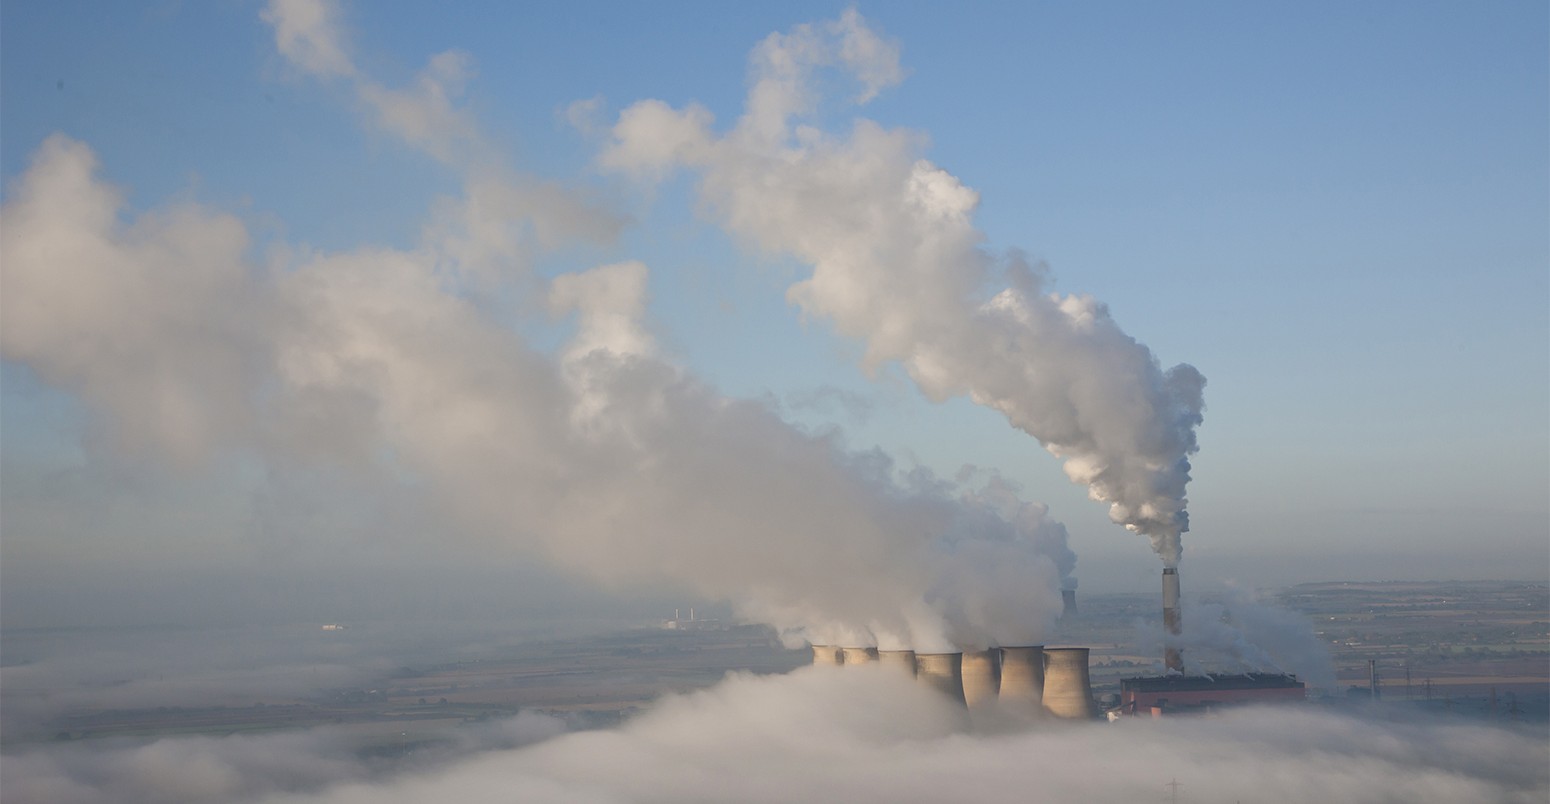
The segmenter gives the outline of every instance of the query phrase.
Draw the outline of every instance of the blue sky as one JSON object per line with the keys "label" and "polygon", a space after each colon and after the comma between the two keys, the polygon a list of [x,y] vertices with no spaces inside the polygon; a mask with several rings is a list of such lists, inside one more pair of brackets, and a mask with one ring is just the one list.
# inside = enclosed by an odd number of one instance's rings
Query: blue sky
{"label": "blue sky", "polygon": [[[839,132],[857,115],[927,135],[927,157],[982,194],[976,222],[991,249],[1019,248],[1048,263],[1059,292],[1092,294],[1167,366],[1187,361],[1208,378],[1185,547],[1198,583],[1275,584],[1340,577],[1545,577],[1550,567],[1550,23],[1544,3],[1087,4],[859,3],[870,26],[899,42],[907,78],[866,106],[824,105],[817,119]],[[486,135],[519,170],[580,186],[633,220],[616,243],[560,250],[537,266],[546,275],[635,258],[650,266],[650,317],[666,352],[729,395],[782,399],[789,416],[810,427],[843,426],[852,447],[877,447],[950,476],[964,463],[1000,469],[1068,526],[1089,587],[1151,589],[1156,559],[1063,476],[1059,462],[997,414],[962,399],[927,403],[895,366],[870,377],[857,365],[862,346],[801,315],[783,296],[806,267],[753,254],[705,218],[685,177],[646,192],[595,167],[601,138],[566,125],[563,112],[574,101],[600,97],[602,125],[640,99],[706,106],[724,131],[741,114],[748,51],[769,33],[840,15],[841,3],[701,4],[345,4],[342,25],[359,68],[390,87],[408,82],[432,55],[456,47],[474,63],[464,100]],[[137,212],[187,197],[240,216],[261,252],[279,244],[336,251],[367,243],[407,248],[418,236],[434,195],[457,190],[454,172],[364,124],[361,108],[336,86],[302,77],[278,54],[258,3],[7,3],[0,37],[0,174],[14,182],[46,136],[59,131],[88,144]],[[39,478],[92,461],[81,405],[9,360],[2,376],[6,507],[32,505]],[[244,483],[197,495],[181,480],[147,496],[144,530],[182,519],[243,531]],[[798,404],[822,389],[841,389],[867,412]],[[566,327],[525,324],[537,343],[558,343]],[[7,528],[8,543],[42,539]],[[109,481],[101,494],[134,495]]]}

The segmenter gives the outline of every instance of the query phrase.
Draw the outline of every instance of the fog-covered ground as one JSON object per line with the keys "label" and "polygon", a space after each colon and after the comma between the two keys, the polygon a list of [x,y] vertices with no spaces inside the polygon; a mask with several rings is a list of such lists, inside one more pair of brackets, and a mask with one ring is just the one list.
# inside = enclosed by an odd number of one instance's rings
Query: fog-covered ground
{"label": "fog-covered ground", "polygon": [[661,801],[938,800],[991,799],[1130,802],[1155,799],[1173,779],[1193,801],[1542,802],[1550,789],[1543,734],[1441,719],[1367,719],[1308,708],[1243,708],[1216,717],[1081,723],[984,718],[972,724],[948,701],[879,665],[845,669],[806,668],[781,676],[732,675],[711,689],[668,699],[617,729],[567,733],[555,719],[528,714],[466,730],[457,751],[426,762],[385,765],[359,755],[330,728],[259,736],[169,738],[146,743],[76,744],[30,749],[5,756],[1,785],[8,802],[403,801]]}

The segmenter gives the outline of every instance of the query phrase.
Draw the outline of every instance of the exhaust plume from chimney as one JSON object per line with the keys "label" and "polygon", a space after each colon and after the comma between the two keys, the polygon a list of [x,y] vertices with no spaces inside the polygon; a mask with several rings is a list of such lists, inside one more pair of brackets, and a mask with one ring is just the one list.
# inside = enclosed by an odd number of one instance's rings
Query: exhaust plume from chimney
{"label": "exhaust plume from chimney", "polygon": [[1090,719],[1097,715],[1092,699],[1089,669],[1089,648],[1044,648],[1045,668],[1043,695],[1043,703],[1046,710],[1057,717],[1072,719]]}
{"label": "exhaust plume from chimney", "polygon": [[[632,260],[559,274],[544,286],[512,236],[567,221],[609,243],[624,220],[576,195],[519,175],[491,154],[453,160],[464,181],[462,211],[433,221],[413,249],[369,244],[348,250],[278,249],[274,265],[249,262],[251,238],[241,218],[193,204],[134,217],[122,204],[125,194],[99,178],[96,155],[62,134],[46,142],[3,205],[6,314],[0,351],[94,410],[126,453],[189,467],[242,454],[271,469],[302,464],[354,476],[385,502],[408,491],[396,478],[416,477],[411,496],[492,557],[538,558],[607,586],[670,583],[691,599],[723,601],[738,614],[825,645],[860,644],[818,631],[829,623],[900,633],[915,647],[1031,641],[1059,609],[1057,583],[1073,562],[1062,527],[1037,506],[969,496],[969,489],[899,470],[882,453],[849,451],[842,439],[792,426],[766,401],[728,399],[656,347],[648,314],[650,270]],[[823,65],[855,64],[842,42],[802,26],[754,59],[795,57],[799,87],[773,83],[756,67],[754,96],[788,100]],[[800,218],[820,211],[818,241],[849,215],[833,207],[836,171],[823,170],[808,184],[814,153],[797,148],[783,175],[756,168],[777,207],[800,185],[814,186],[819,204],[797,204]],[[951,181],[925,169],[913,184],[946,196],[911,194],[879,208],[886,216],[905,208],[953,217]],[[546,349],[552,331],[530,344],[526,314],[542,309],[573,322],[571,338]],[[931,297],[941,283],[908,271],[933,265],[916,257],[898,282]],[[466,108],[416,107],[408,117],[473,123]],[[637,134],[649,102],[623,111],[615,141]],[[793,134],[787,109],[770,107],[764,117],[777,141]],[[857,163],[863,170],[914,165],[894,149]],[[1014,564],[1020,583],[984,583],[980,568]],[[144,310],[121,304],[104,316],[95,303],[106,296],[159,301]],[[950,259],[981,257],[976,246],[945,232]],[[910,310],[901,332],[920,343],[919,310]],[[890,267],[893,248],[914,248],[914,227],[875,263]],[[602,165],[627,170],[633,166],[609,144]],[[742,159],[742,137],[735,136],[715,152]],[[350,64],[356,91],[379,84]],[[853,196],[846,210],[874,210],[865,194]],[[509,298],[527,299],[510,310],[477,301]],[[847,23],[856,36],[871,37],[858,14]],[[49,310],[59,314],[23,317],[12,310]],[[865,303],[876,280],[856,284]],[[957,313],[962,299],[941,297]]]}
{"label": "exhaust plume from chimney", "polygon": [[[807,316],[832,321],[838,334],[863,342],[867,367],[897,362],[930,400],[962,396],[999,412],[1063,462],[1066,475],[1108,506],[1111,520],[1147,538],[1168,567],[1178,564],[1181,534],[1188,530],[1186,488],[1203,408],[1204,376],[1187,363],[1165,368],[1147,347],[1121,329],[1105,304],[1087,295],[1052,292],[1047,269],[1015,250],[992,254],[974,220],[980,195],[924,156],[925,136],[858,118],[841,133],[825,133],[816,114],[829,68],[849,69],[865,80],[887,75],[864,99],[902,78],[897,49],[865,48],[878,62],[857,66],[851,36],[877,37],[857,14],[848,33],[805,26],[761,46],[752,57],[745,113],[734,128],[721,133],[704,109],[644,100],[622,110],[598,161],[604,168],[648,180],[663,180],[680,168],[696,173],[701,206],[736,239],[770,255],[794,257],[812,270],[787,289],[787,298]],[[660,141],[665,130],[675,133],[669,148]]]}

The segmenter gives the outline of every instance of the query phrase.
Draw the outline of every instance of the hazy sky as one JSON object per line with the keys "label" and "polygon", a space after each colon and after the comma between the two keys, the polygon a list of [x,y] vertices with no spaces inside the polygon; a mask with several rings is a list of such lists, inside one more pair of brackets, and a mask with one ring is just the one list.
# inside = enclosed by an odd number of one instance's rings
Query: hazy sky
{"label": "hazy sky", "polygon": [[[7,621],[49,620],[36,601],[63,584],[177,585],[164,575],[285,578],[289,567],[380,569],[527,566],[519,595],[538,597],[551,556],[570,573],[613,548],[568,534],[506,556],[490,525],[569,494],[643,493],[621,477],[586,485],[610,460],[521,439],[547,426],[528,380],[499,374],[513,360],[574,391],[577,343],[658,357],[697,378],[672,424],[621,436],[630,449],[658,457],[693,432],[774,468],[706,491],[692,530],[754,529],[757,504],[733,503],[714,516],[715,494],[746,501],[764,484],[778,503],[812,496],[776,479],[807,465],[802,436],[843,428],[842,468],[879,446],[903,470],[917,463],[950,480],[966,465],[997,470],[1066,527],[1085,588],[1152,590],[1158,562],[1143,538],[1119,528],[1036,440],[956,390],[932,403],[897,359],[931,346],[930,303],[856,312],[842,294],[787,295],[820,264],[845,265],[845,242],[809,244],[806,228],[873,210],[864,196],[780,228],[751,187],[789,175],[753,172],[736,151],[754,47],[805,22],[837,38],[846,3],[343,4],[328,25],[338,52],[287,32],[256,3],[50,3],[6,2],[0,34],[0,172],[6,180],[4,238],[48,267],[89,237],[15,211],[23,177],[56,140],[58,207],[101,231],[117,252],[99,265],[146,282],[53,266],[19,284],[12,265],[0,264],[6,317],[0,497]],[[865,157],[869,123],[978,194],[976,247],[1000,267],[1014,248],[1049,270],[1042,292],[1091,295],[1166,368],[1189,363],[1206,378],[1183,545],[1188,583],[1263,585],[1329,579],[1548,577],[1550,565],[1550,31],[1544,3],[1053,4],[857,4],[866,32],[818,60],[798,122]],[[436,262],[422,317],[395,323],[395,336],[425,347],[416,372],[322,398],[289,398],[279,379],[344,370],[305,363],[286,338],[307,326],[308,349],[334,336],[324,321],[394,305],[414,282],[407,255]],[[422,383],[521,396],[525,415],[491,433],[492,448],[571,461],[551,476],[503,455],[495,477],[421,431],[400,440],[393,423],[434,421],[467,396],[427,394]],[[848,488],[827,512],[866,511],[859,532],[900,518],[862,469],[810,474],[814,489]],[[621,115],[652,99],[684,126],[631,134]],[[721,397],[760,401],[800,428],[788,435],[755,411],[724,415]],[[903,309],[918,341],[868,367]],[[584,510],[561,507],[514,528],[565,530]],[[694,455],[674,475],[705,485],[728,474]],[[436,325],[460,303],[481,318],[464,333]],[[633,262],[562,292],[552,277]],[[602,571],[599,581],[656,584],[664,575]],[[897,286],[875,285],[864,298],[904,295],[912,276],[901,266]],[[493,234],[491,221],[514,209],[528,222]],[[683,593],[722,598],[728,589],[696,580]],[[690,548],[713,568],[718,542],[707,537]],[[370,417],[388,438],[343,432]],[[983,372],[946,385],[984,391]],[[69,182],[93,158],[96,183]]]}

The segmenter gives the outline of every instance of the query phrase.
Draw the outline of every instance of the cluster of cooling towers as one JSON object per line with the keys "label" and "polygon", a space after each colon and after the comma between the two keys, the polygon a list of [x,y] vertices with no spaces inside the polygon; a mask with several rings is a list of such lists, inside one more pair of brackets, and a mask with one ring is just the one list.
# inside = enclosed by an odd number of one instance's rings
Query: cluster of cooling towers
{"label": "cluster of cooling towers", "polygon": [[910,675],[972,710],[1000,707],[1032,715],[1047,714],[1066,719],[1088,719],[1096,716],[1089,675],[1089,648],[1081,647],[1046,648],[1042,646],[1006,647],[958,653],[917,653],[913,651],[816,645],[812,647],[814,665],[845,666],[875,662]]}

